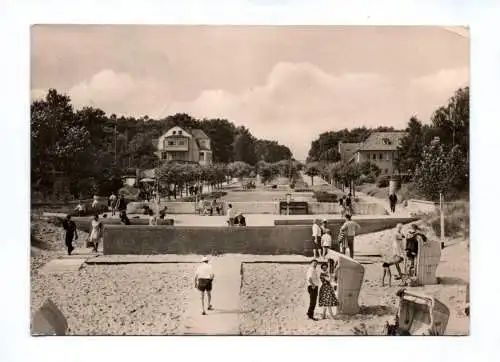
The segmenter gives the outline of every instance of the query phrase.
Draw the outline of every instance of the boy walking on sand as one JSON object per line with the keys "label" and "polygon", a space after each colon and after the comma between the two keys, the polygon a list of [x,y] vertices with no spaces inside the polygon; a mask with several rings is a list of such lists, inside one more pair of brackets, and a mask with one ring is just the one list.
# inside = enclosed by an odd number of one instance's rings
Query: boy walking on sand
{"label": "boy walking on sand", "polygon": [[208,310],[213,310],[213,306],[211,304],[211,298],[212,284],[214,279],[214,275],[212,267],[208,262],[208,257],[203,257],[201,265],[197,268],[195,276],[195,286],[201,293],[202,315],[206,315],[204,299],[205,291],[208,299]]}

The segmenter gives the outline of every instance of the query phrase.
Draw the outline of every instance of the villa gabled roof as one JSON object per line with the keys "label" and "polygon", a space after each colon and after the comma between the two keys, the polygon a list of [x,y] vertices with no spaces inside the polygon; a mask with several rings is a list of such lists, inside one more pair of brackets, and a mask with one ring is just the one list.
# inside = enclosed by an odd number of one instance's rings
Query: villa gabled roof
{"label": "villa gabled roof", "polygon": [[401,140],[408,134],[405,132],[373,132],[364,142],[360,144],[358,151],[390,151],[395,150],[399,147]]}
{"label": "villa gabled roof", "polygon": [[189,130],[191,134],[192,134],[194,138],[201,139],[207,139],[209,138],[203,130],[199,129],[193,129]]}

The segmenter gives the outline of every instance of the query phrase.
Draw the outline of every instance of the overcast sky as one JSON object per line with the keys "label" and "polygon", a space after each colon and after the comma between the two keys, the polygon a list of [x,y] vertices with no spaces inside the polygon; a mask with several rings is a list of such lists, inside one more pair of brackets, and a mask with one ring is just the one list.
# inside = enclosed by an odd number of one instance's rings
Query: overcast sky
{"label": "overcast sky", "polygon": [[457,88],[469,84],[469,40],[466,30],[452,31],[437,27],[329,27],[139,26],[57,26],[33,26],[31,62],[32,79],[31,90],[34,98],[41,97],[49,87],[69,94],[76,108],[89,105],[101,108],[109,114],[160,117],[179,112],[188,113],[195,117],[222,117],[249,128],[256,137],[274,140],[289,146],[297,159],[305,159],[311,143],[323,131],[361,126],[374,127],[380,125],[404,128],[410,116],[416,115],[426,122],[437,107],[444,104]]}

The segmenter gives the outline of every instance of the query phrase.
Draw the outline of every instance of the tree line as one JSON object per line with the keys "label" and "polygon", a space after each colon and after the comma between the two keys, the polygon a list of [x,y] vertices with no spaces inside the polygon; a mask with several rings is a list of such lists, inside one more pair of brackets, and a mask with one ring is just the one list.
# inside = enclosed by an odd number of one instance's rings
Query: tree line
{"label": "tree line", "polygon": [[[424,123],[415,116],[411,117],[405,130],[406,134],[398,148],[398,157],[395,161],[395,165],[407,179],[413,182],[419,194],[430,200],[439,200],[439,193],[443,193],[447,198],[455,198],[468,192],[469,186],[469,87],[457,89],[447,104],[436,109],[431,116],[428,123]],[[323,133],[312,143],[305,167],[305,173],[310,176],[320,176],[341,188],[348,186],[353,191],[354,185],[365,182],[373,182],[380,176],[381,170],[375,165],[368,161],[360,164],[341,162],[338,147],[339,141],[348,142],[363,142],[371,132],[382,131],[396,131],[391,127],[381,127],[370,129],[364,127],[348,130],[332,131]]]}
{"label": "tree line", "polygon": [[211,139],[214,164],[229,164],[235,162],[242,162],[252,167],[260,161],[272,163],[293,158],[289,148],[275,141],[258,139],[244,126],[238,126],[226,119],[196,119],[188,115],[180,113],[156,120],[145,116],[140,118],[109,115],[99,108],[87,107],[75,110],[68,95],[58,93],[55,89],[50,89],[44,99],[32,101],[30,109],[31,113],[31,179],[33,191],[48,195],[52,192],[55,175],[64,176],[69,186],[69,193],[77,197],[121,184],[120,178],[126,172],[159,167],[159,163],[156,154],[156,140],[171,127],[198,128],[204,131]]}

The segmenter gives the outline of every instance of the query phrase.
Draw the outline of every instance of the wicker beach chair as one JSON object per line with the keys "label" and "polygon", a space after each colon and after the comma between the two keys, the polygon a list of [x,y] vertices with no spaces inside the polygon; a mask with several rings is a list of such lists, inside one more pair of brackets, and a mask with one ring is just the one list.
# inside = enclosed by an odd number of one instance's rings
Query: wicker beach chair
{"label": "wicker beach chair", "polygon": [[396,294],[400,297],[398,313],[396,317],[398,325],[398,335],[410,335],[414,336],[423,335],[444,335],[449,319],[450,312],[447,306],[437,299],[423,294],[409,292],[403,289]]}
{"label": "wicker beach chair", "polygon": [[350,315],[358,313],[359,309],[358,299],[364,276],[364,268],[361,264],[350,258],[340,253],[338,253],[332,250],[329,250],[327,256],[327,260],[332,260],[336,267],[337,290],[336,292],[339,303],[337,310],[338,314],[343,314]]}

